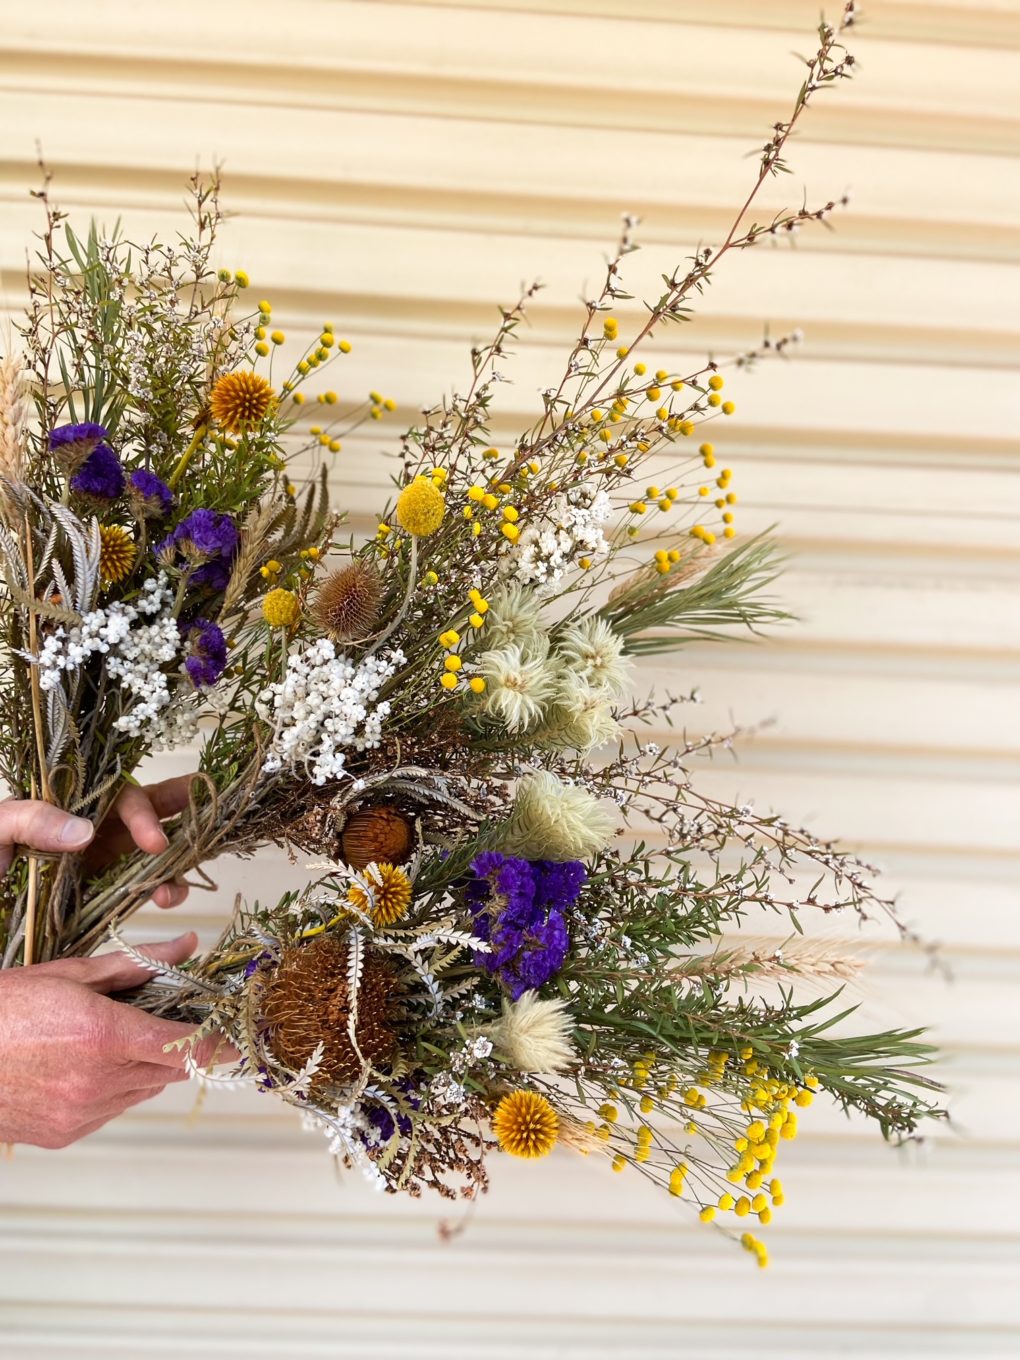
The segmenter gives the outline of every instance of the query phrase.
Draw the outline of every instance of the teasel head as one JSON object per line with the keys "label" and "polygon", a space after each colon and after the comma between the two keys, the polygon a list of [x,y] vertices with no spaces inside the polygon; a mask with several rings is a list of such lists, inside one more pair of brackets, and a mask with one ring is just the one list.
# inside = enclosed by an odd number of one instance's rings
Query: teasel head
{"label": "teasel head", "polygon": [[344,862],[354,869],[362,870],[372,863],[387,863],[397,866],[403,864],[411,857],[414,841],[413,823],[405,816],[391,805],[380,804],[359,809],[350,815],[344,826],[341,837],[341,849]]}
{"label": "teasel head", "polygon": [[313,620],[323,633],[335,641],[344,642],[359,641],[368,638],[377,627],[381,607],[385,593],[385,584],[377,567],[369,561],[356,560],[324,577],[318,586],[310,611]]}
{"label": "teasel head", "polygon": [[[265,993],[264,1015],[269,1027],[269,1047],[277,1059],[294,1072],[301,1069],[321,1043],[324,1049],[313,1086],[325,1083],[343,1086],[357,1079],[365,1064],[376,1067],[389,1061],[396,1054],[399,999],[396,965],[383,954],[365,947],[358,968],[352,968],[351,939],[346,933],[323,935],[306,944],[286,949]],[[351,1013],[355,1014],[353,1042],[351,1034]],[[352,989],[352,971],[357,973],[357,982]]]}

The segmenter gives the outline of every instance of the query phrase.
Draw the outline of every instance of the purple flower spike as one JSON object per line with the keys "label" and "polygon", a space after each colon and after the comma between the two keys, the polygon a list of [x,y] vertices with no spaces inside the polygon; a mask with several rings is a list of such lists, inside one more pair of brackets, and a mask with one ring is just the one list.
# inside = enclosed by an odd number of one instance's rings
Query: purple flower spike
{"label": "purple flower spike", "polygon": [[183,663],[195,687],[200,688],[214,685],[225,669],[227,660],[227,648],[223,633],[215,623],[203,618],[196,618],[189,623],[180,625],[182,636],[189,645],[189,654]]}
{"label": "purple flower spike", "polygon": [[238,535],[233,520],[228,515],[201,508],[185,517],[171,535],[158,544],[155,550],[157,558],[166,565],[172,565],[182,557],[192,568],[190,579],[193,584],[209,586],[217,590],[225,588],[229,579],[231,565],[238,547]]}
{"label": "purple flower spike", "polygon": [[492,946],[489,953],[475,952],[475,964],[498,977],[514,1000],[524,992],[541,987],[559,971],[571,949],[565,911],[576,901],[585,880],[585,867],[580,861],[558,863],[531,861],[487,851],[476,857],[471,866],[476,879],[467,886],[467,902],[475,918],[475,933]]}
{"label": "purple flower spike", "polygon": [[163,518],[169,514],[174,502],[174,497],[167,484],[155,474],[146,469],[138,469],[131,473],[129,481],[131,499],[136,505],[141,516],[148,518]]}
{"label": "purple flower spike", "polygon": [[124,471],[115,453],[106,444],[98,443],[86,458],[70,482],[71,488],[78,493],[103,501],[113,501],[123,493],[125,482]]}
{"label": "purple flower spike", "polygon": [[106,428],[94,423],[80,423],[61,426],[52,430],[49,437],[49,447],[65,470],[72,471],[79,467],[108,435]]}

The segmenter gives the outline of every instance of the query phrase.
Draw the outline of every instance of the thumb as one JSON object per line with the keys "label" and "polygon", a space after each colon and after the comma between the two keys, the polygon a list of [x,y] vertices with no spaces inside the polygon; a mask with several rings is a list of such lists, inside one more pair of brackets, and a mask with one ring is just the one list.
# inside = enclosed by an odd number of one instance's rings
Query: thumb
{"label": "thumb", "polygon": [[189,931],[173,939],[137,946],[138,953],[153,961],[151,967],[144,967],[122,952],[113,951],[78,961],[81,965],[76,980],[98,992],[107,993],[126,990],[143,985],[159,972],[161,964],[178,965],[193,955],[198,942],[194,931]]}
{"label": "thumb", "polygon": [[94,827],[88,819],[74,816],[50,804],[36,800],[11,800],[0,802],[0,875],[10,866],[14,846],[21,844],[38,851],[68,853],[82,850],[94,837]]}

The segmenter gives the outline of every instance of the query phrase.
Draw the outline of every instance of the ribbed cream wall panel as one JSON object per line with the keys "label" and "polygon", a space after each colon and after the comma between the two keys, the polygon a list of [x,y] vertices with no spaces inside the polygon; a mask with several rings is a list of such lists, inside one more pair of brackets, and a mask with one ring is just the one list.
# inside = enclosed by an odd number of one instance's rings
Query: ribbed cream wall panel
{"label": "ribbed cream wall panel", "polygon": [[[787,1159],[788,1205],[769,1230],[775,1266],[764,1275],[677,1206],[567,1154],[538,1169],[500,1162],[492,1192],[452,1240],[440,1240],[438,1206],[376,1198],[353,1181],[338,1183],[320,1145],[265,1099],[219,1094],[194,1115],[192,1093],[178,1090],[60,1155],[21,1150],[0,1168],[0,1350],[5,1360],[110,1357],[409,1357],[413,1360],[829,1356],[895,1359],[1016,1355],[1018,1332],[1020,868],[1020,386],[1020,3],[1016,0],[874,0],[859,33],[860,80],[821,101],[792,156],[814,199],[852,190],[852,208],[790,249],[762,249],[733,260],[705,301],[698,326],[671,333],[663,355],[731,352],[798,325],[808,336],[797,357],[730,380],[739,412],[716,436],[741,494],[741,530],[777,523],[792,560],[782,590],[803,621],[761,647],[696,647],[648,672],[704,698],[686,713],[693,731],[774,718],[729,761],[705,767],[705,786],[843,833],[884,865],[911,921],[944,945],[950,984],[879,930],[865,944],[872,969],[857,993],[869,1021],[934,1024],[945,1050],[957,1127],[899,1155],[817,1105]],[[181,224],[182,184],[195,165],[223,160],[232,221],[223,237],[223,263],[246,268],[294,339],[329,318],[356,343],[336,380],[343,399],[381,385],[410,413],[448,389],[523,278],[547,281],[493,427],[497,444],[531,413],[573,330],[577,295],[594,280],[623,210],[645,218],[627,280],[639,294],[699,242],[717,240],[752,168],[745,156],[786,108],[798,73],[788,53],[809,48],[818,0],[484,0],[431,3],[53,0],[5,9],[0,67],[0,306],[19,305],[38,138],[65,206],[152,234]],[[334,488],[358,525],[369,524],[393,469],[396,423],[352,441],[335,463]],[[219,894],[196,893],[172,924],[210,930],[238,888],[268,898],[304,872],[273,853],[253,865],[221,865]],[[769,206],[800,197],[787,180],[768,187]],[[153,914],[135,932],[141,939],[171,924]],[[841,940],[851,924],[829,920],[824,933]]]}

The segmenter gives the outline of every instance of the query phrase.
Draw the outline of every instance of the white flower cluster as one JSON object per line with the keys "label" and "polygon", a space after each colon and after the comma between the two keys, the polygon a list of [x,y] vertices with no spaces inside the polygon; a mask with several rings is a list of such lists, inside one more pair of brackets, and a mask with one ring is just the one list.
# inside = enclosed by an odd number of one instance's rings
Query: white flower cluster
{"label": "white flower cluster", "polygon": [[370,655],[357,662],[338,652],[330,640],[321,639],[289,656],[283,681],[269,686],[259,697],[260,708],[276,730],[262,770],[272,772],[303,763],[313,784],[321,785],[344,774],[347,749],[363,750],[379,745],[382,724],[391,709],[388,701],[373,704],[382,686],[406,659],[399,649]]}
{"label": "white flower cluster", "polygon": [[[619,737],[619,727],[613,715],[613,701],[625,694],[630,677],[630,663],[623,653],[623,640],[596,615],[565,627],[552,650],[537,610],[529,616],[527,599],[501,604],[502,614],[497,614],[497,636],[519,636],[530,639],[483,652],[473,664],[487,684],[479,707],[510,732],[529,731],[539,744],[556,749],[588,752]],[[530,634],[520,622],[535,624]],[[534,602],[537,591],[523,591]]]}
{"label": "white flower cluster", "polygon": [[37,657],[31,658],[38,666],[42,691],[57,689],[64,675],[76,671],[95,653],[106,655],[106,674],[116,679],[125,696],[124,711],[116,720],[114,729],[136,735],[154,726],[172,699],[164,666],[178,658],[181,642],[176,620],[169,611],[174,595],[166,576],[162,574],[145,582],[135,605],[119,602],[83,615],[80,623],[70,628],[60,625],[45,639]]}
{"label": "white flower cluster", "polygon": [[606,492],[590,483],[583,484],[557,495],[543,515],[525,526],[516,544],[510,546],[506,555],[510,574],[523,582],[547,589],[555,585],[580,557],[595,557],[608,550],[602,527],[612,514],[612,505]]}

